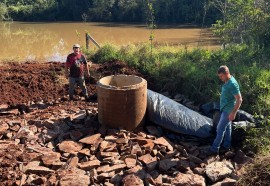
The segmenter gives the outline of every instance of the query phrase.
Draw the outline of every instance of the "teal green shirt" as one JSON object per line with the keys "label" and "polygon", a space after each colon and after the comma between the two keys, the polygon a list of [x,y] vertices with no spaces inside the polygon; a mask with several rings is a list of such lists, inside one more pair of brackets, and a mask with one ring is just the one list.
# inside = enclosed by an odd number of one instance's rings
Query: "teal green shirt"
{"label": "teal green shirt", "polygon": [[240,94],[239,84],[237,82],[233,76],[231,76],[231,78],[222,86],[222,90],[220,100],[220,109],[223,113],[223,111],[229,113],[232,111],[236,103],[235,95]]}

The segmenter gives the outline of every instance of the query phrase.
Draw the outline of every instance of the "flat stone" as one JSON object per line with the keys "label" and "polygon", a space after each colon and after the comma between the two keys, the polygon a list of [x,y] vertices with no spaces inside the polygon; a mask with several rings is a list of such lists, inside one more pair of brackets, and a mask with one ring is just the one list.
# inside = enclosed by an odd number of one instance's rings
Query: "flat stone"
{"label": "flat stone", "polygon": [[136,140],[141,147],[143,147],[148,148],[152,150],[154,146],[155,145],[153,140],[149,139],[141,138],[136,138]]}
{"label": "flat stone", "polygon": [[54,171],[46,167],[40,166],[40,164],[39,166],[40,162],[31,162],[29,163],[28,163],[26,167],[23,168],[25,169],[23,169],[25,173],[30,174],[45,175],[49,174],[54,172]]}
{"label": "flat stone", "polygon": [[110,166],[108,165],[103,165],[105,166],[101,166],[97,168],[97,173],[99,173],[110,172],[111,170]]}
{"label": "flat stone", "polygon": [[75,157],[70,158],[68,162],[68,166],[71,168],[74,168],[78,166],[79,158],[75,156]]}
{"label": "flat stone", "polygon": [[100,155],[103,157],[115,157],[119,156],[119,153],[117,152],[100,152]]}
{"label": "flat stone", "polygon": [[131,174],[135,174],[137,176],[141,179],[144,180],[146,177],[147,173],[143,168],[141,165],[138,165],[134,167],[126,171],[125,170],[125,175]]}
{"label": "flat stone", "polygon": [[17,133],[13,138],[14,139],[18,139],[25,138],[29,139],[34,138],[34,133],[32,131],[25,127],[21,127],[19,131]]}
{"label": "flat stone", "polygon": [[149,171],[150,171],[154,170],[158,162],[157,163],[157,158],[155,157],[153,157],[149,154],[145,154],[147,155],[144,155],[138,158],[139,160],[143,162],[146,166],[148,170]]}
{"label": "flat stone", "polygon": [[48,178],[48,183],[46,184],[51,185],[58,185],[58,181],[56,176],[55,175],[51,175],[49,179]]}
{"label": "flat stone", "polygon": [[119,144],[127,144],[129,140],[124,138],[120,138],[116,140],[116,143]]}
{"label": "flat stone", "polygon": [[136,143],[132,146],[131,153],[132,154],[134,154],[140,156],[142,154],[142,150],[138,143]]}
{"label": "flat stone", "polygon": [[[10,130],[12,130],[18,132],[20,128],[20,125],[15,125],[11,127],[10,126]],[[1,133],[1,132],[0,131],[0,133]]]}
{"label": "flat stone", "polygon": [[233,166],[230,162],[226,161],[222,162],[214,162],[206,166],[206,175],[210,178],[212,182],[216,182],[230,176],[233,172],[234,170]]}
{"label": "flat stone", "polygon": [[93,161],[84,162],[79,164],[79,167],[84,170],[86,171],[93,170],[91,169],[96,168],[100,166],[100,161],[98,160],[91,160]]}
{"label": "flat stone", "polygon": [[102,135],[98,133],[98,134],[91,135],[84,138],[80,140],[79,141],[79,142],[91,145],[95,144],[99,142],[100,142],[101,136]]}
{"label": "flat stone", "polygon": [[162,186],[163,185],[162,174],[161,174],[156,178],[154,180],[155,185],[160,186]]}
{"label": "flat stone", "polygon": [[82,149],[82,144],[72,141],[64,141],[59,144],[59,149],[63,152],[75,154],[78,152]]}
{"label": "flat stone", "polygon": [[173,146],[171,144],[173,143],[171,142],[167,139],[165,137],[161,137],[159,138],[154,141],[155,144],[162,145],[166,147],[168,147],[166,148],[170,151],[173,151]]}
{"label": "flat stone", "polygon": [[59,162],[60,160],[61,154],[56,152],[52,152],[50,153],[46,153],[41,157],[42,161],[44,164],[44,165],[49,166],[54,165],[55,162]]}
{"label": "flat stone", "polygon": [[5,110],[9,108],[9,105],[7,104],[0,104],[0,111]]}
{"label": "flat stone", "polygon": [[206,186],[204,177],[201,176],[196,174],[188,174],[178,173],[174,179],[173,178],[172,185],[180,185],[178,186],[182,185],[195,186]]}
{"label": "flat stone", "polygon": [[133,158],[127,158],[126,157],[125,162],[128,168],[132,168],[136,166],[136,164],[137,160]]}
{"label": "flat stone", "polygon": [[144,186],[143,180],[142,180],[137,176],[134,174],[130,174],[132,175],[128,175],[123,178],[122,182],[123,186],[132,186],[130,185],[135,186]]}
{"label": "flat stone", "polygon": [[97,175],[97,179],[99,182],[103,182],[105,179],[109,179],[113,177],[115,174],[115,172],[113,171],[111,172],[105,172]]}
{"label": "flat stone", "polygon": [[237,181],[238,180],[236,180],[229,178],[225,178],[225,179],[212,185],[213,186],[235,186]]}
{"label": "flat stone", "polygon": [[114,142],[116,142],[118,138],[114,137],[116,136],[111,135],[107,135],[106,137],[105,135],[105,140],[108,141],[116,143]]}
{"label": "flat stone", "polygon": [[159,169],[163,171],[167,171],[171,168],[177,165],[179,160],[175,159],[165,159],[160,161],[159,162]]}
{"label": "flat stone", "polygon": [[6,133],[9,128],[8,124],[4,123],[5,124],[1,124],[0,127],[0,134],[2,134]]}
{"label": "flat stone", "polygon": [[87,156],[91,156],[90,150],[87,148],[83,148],[85,149],[80,150],[79,153]]}
{"label": "flat stone", "polygon": [[8,148],[9,148],[10,145],[14,145],[14,141],[0,140],[0,150],[4,150]]}
{"label": "flat stone", "polygon": [[82,186],[86,185],[84,186],[90,185],[90,179],[88,175],[85,175],[85,173],[78,171],[74,172],[72,171],[70,172],[66,172],[61,178],[59,184],[61,186]]}
{"label": "flat stone", "polygon": [[100,144],[100,151],[105,151],[109,143],[109,142],[104,140],[104,142],[103,140]]}

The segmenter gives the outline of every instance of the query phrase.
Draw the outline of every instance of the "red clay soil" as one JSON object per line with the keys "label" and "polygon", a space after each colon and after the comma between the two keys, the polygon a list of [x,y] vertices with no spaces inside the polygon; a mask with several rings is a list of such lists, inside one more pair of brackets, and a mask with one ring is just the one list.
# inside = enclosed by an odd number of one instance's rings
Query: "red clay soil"
{"label": "red clay soil", "polygon": [[119,61],[110,61],[98,66],[97,70],[97,74],[98,73],[102,75],[102,77],[112,75],[123,74],[130,75],[134,75],[142,77],[142,74],[141,74],[134,68],[129,67],[125,62]]}
{"label": "red clay soil", "polygon": [[63,67],[60,63],[46,63],[42,64],[38,63],[12,63],[0,67],[0,87],[1,95],[0,104],[8,104],[12,105],[17,104],[26,103],[29,101],[35,101],[44,100],[49,101],[63,96],[67,93],[62,85],[57,82],[57,76],[61,75]]}
{"label": "red clay soil", "polygon": [[[68,84],[59,83],[59,77],[63,77],[64,73],[64,64],[57,62],[51,62],[49,63],[13,63],[7,64],[0,66],[0,90],[1,94],[0,99],[0,104],[7,104],[11,106],[15,106],[19,104],[26,104],[30,101],[34,101],[34,102],[43,100],[45,102],[56,100],[56,99],[66,97],[68,94]],[[101,65],[97,64],[94,64],[91,71],[92,72],[90,80],[87,81],[87,87],[90,96],[96,92],[95,84],[99,78],[110,75],[122,74],[142,76],[138,71],[133,68],[128,67],[124,62],[118,61],[111,61]],[[81,91],[77,88],[76,92],[78,95]]]}

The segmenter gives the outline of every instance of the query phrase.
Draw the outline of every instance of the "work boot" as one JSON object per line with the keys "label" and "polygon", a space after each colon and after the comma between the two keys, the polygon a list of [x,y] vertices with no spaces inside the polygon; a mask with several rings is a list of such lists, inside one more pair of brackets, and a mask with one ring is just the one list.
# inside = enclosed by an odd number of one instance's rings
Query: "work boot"
{"label": "work boot", "polygon": [[215,156],[219,155],[219,152],[212,151],[211,148],[209,148],[203,152],[206,156]]}
{"label": "work boot", "polygon": [[90,102],[89,96],[87,95],[88,96],[84,96],[85,100],[85,102]]}
{"label": "work boot", "polygon": [[97,100],[97,94],[96,93],[92,95],[89,97],[90,100],[95,101]]}
{"label": "work boot", "polygon": [[71,101],[77,101],[79,100],[73,97],[75,96],[70,96],[69,99]]}
{"label": "work boot", "polygon": [[221,152],[219,153],[223,155],[230,151],[232,150],[229,148],[227,148],[221,147],[219,152]]}
{"label": "work boot", "polygon": [[69,96],[69,100],[72,101],[74,100],[74,97],[73,96]]}

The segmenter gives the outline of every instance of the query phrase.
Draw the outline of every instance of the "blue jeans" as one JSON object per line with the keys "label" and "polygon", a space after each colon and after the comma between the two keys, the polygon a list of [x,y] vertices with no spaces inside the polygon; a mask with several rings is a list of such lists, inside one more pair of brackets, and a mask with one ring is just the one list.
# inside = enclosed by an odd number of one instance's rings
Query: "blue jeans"
{"label": "blue jeans", "polygon": [[216,152],[218,153],[223,140],[223,144],[222,146],[227,149],[229,149],[231,146],[231,136],[232,128],[231,123],[229,120],[229,114],[226,112],[222,112],[221,115],[219,122],[217,126],[217,134],[215,139],[210,149],[211,151]]}
{"label": "blue jeans", "polygon": [[80,77],[76,78],[72,77],[69,77],[69,97],[73,97],[75,88],[75,86],[77,83],[80,87],[84,96],[88,96],[87,90],[86,88],[85,81],[84,77]]}

